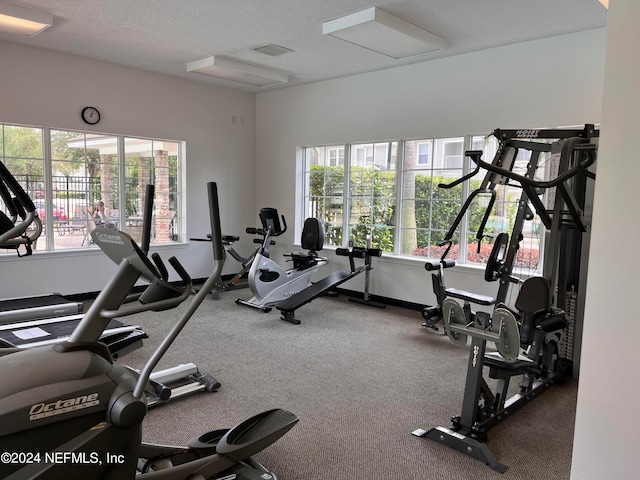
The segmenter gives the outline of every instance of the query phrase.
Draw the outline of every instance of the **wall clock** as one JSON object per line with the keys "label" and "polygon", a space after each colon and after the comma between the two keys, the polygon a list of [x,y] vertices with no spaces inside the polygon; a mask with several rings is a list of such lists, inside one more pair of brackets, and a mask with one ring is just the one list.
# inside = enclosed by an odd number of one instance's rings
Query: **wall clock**
{"label": "wall clock", "polygon": [[100,120],[100,113],[97,108],[89,106],[83,109],[81,113],[82,118],[84,122],[90,125],[96,125]]}

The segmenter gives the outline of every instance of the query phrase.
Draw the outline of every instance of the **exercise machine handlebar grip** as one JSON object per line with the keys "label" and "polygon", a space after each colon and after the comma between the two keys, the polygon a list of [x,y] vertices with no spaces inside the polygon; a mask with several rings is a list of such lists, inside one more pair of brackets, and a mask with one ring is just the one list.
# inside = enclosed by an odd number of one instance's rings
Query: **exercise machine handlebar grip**
{"label": "exercise machine handlebar grip", "polygon": [[169,275],[165,265],[164,264],[159,254],[155,252],[154,252],[151,257],[159,272],[162,279],[166,281],[168,281]]}
{"label": "exercise machine handlebar grip", "polygon": [[188,285],[193,281],[190,276],[181,264],[176,257],[172,256],[168,260],[173,268],[178,274],[183,281]]}
{"label": "exercise machine handlebar grip", "polygon": [[147,184],[145,188],[145,200],[143,210],[142,232],[140,246],[141,250],[147,255],[149,251],[151,238],[151,225],[153,213],[153,209],[155,190],[154,184]]}
{"label": "exercise machine handlebar grip", "polygon": [[445,268],[449,268],[455,266],[455,260],[451,259],[444,259],[442,260],[430,260],[425,263],[425,269],[428,271],[432,271],[440,269],[440,267]]}
{"label": "exercise machine handlebar grip", "polygon": [[223,261],[225,257],[220,222],[218,193],[217,190],[217,185],[214,181],[207,184],[209,198],[210,208],[211,233],[213,252],[213,257],[214,261]]}

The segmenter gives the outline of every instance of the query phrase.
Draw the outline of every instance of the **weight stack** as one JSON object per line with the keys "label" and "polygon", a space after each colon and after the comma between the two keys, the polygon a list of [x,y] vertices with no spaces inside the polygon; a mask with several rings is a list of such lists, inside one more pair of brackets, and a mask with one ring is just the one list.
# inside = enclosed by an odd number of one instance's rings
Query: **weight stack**
{"label": "weight stack", "polygon": [[578,294],[574,291],[569,291],[566,295],[565,317],[569,325],[564,330],[562,339],[559,348],[559,353],[562,358],[572,361],[574,360],[575,332],[577,317]]}

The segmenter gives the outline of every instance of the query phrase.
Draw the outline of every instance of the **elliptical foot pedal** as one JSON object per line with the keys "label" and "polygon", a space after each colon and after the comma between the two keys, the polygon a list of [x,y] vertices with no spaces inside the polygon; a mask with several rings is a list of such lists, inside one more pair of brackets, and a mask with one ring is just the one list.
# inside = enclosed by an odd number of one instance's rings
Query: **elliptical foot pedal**
{"label": "elliptical foot pedal", "polygon": [[291,429],[298,422],[299,417],[292,413],[281,409],[273,409],[256,415],[235,426],[224,435],[217,444],[216,450],[219,454],[228,456],[237,461],[242,461],[257,453],[276,441]]}
{"label": "elliptical foot pedal", "polygon": [[199,383],[203,385],[206,392],[213,392],[217,391],[217,389],[221,387],[221,383],[217,379],[211,375],[203,375],[199,378],[195,380],[199,382]]}
{"label": "elliptical foot pedal", "polygon": [[189,441],[187,445],[189,448],[197,451],[204,456],[208,456],[216,453],[216,447],[221,439],[229,432],[229,429],[219,429],[217,430],[210,431],[196,437],[194,437]]}

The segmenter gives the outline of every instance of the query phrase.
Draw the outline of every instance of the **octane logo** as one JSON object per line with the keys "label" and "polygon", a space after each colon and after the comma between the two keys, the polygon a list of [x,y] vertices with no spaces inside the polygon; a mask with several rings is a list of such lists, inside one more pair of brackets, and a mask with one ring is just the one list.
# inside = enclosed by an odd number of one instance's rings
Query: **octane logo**
{"label": "octane logo", "polygon": [[73,398],[57,400],[56,402],[48,403],[41,403],[35,404],[30,408],[29,417],[31,421],[67,413],[99,405],[98,392],[86,395]]}
{"label": "octane logo", "polygon": [[115,234],[111,234],[100,232],[96,232],[95,235],[99,241],[106,243],[110,243],[115,244],[124,245],[124,242],[120,236]]}

